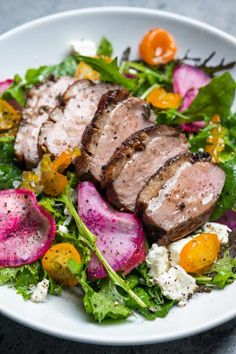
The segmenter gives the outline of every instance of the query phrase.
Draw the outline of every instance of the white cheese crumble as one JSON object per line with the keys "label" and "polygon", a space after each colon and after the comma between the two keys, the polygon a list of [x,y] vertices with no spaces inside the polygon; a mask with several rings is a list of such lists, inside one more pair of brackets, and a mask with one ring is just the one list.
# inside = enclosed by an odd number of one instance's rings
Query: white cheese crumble
{"label": "white cheese crumble", "polygon": [[45,301],[48,292],[49,284],[49,280],[47,279],[43,279],[42,281],[38,283],[33,292],[31,296],[31,301],[36,303],[40,303]]}
{"label": "white cheese crumble", "polygon": [[68,228],[64,225],[59,225],[58,227],[58,231],[62,233],[62,234],[66,234],[70,232],[69,231]]}
{"label": "white cheese crumble", "polygon": [[152,278],[156,278],[168,271],[169,267],[168,252],[166,247],[162,246],[158,246],[157,244],[153,244],[149,251],[147,256],[146,258],[146,262],[149,268],[149,274]]}
{"label": "white cheese crumble", "polygon": [[182,306],[186,305],[188,301],[192,296],[194,292],[198,289],[198,287],[194,278],[185,272],[183,268],[178,265],[170,268],[169,271],[163,274],[154,280],[158,283],[162,291],[162,294],[168,298],[174,300],[179,301],[178,306]]}
{"label": "white cheese crumble", "polygon": [[12,184],[14,189],[16,189],[20,186],[21,182],[16,180],[14,180]]}
{"label": "white cheese crumble", "polygon": [[229,233],[232,231],[228,226],[217,223],[211,222],[207,222],[203,227],[203,232],[208,233],[213,233],[217,234],[218,237],[220,242],[223,244],[227,244],[229,240]]}
{"label": "white cheese crumble", "polygon": [[80,39],[82,40],[72,41],[71,40],[70,44],[74,52],[78,53],[81,55],[85,56],[89,56],[93,57],[96,56],[97,50],[96,44],[92,41],[87,39]]}

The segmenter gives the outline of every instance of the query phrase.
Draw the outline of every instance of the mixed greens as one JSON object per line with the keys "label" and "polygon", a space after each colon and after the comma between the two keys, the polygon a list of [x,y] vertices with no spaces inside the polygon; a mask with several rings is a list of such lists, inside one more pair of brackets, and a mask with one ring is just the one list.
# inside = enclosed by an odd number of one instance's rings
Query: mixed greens
{"label": "mixed greens", "polygon": [[[101,81],[114,83],[124,87],[135,96],[145,99],[152,104],[157,123],[177,126],[184,131],[189,140],[192,152],[208,151],[225,172],[226,180],[222,194],[211,216],[211,220],[216,220],[229,210],[236,211],[236,113],[232,111],[236,87],[235,81],[228,71],[215,77],[216,72],[233,67],[235,63],[221,63],[215,67],[207,66],[211,57],[196,66],[209,77],[209,83],[197,89],[195,96],[187,109],[181,110],[180,103],[186,97],[177,97],[178,93],[173,92],[173,75],[177,67],[190,61],[188,57],[178,60],[172,59],[158,65],[142,60],[129,60],[130,49],[125,51],[119,64],[117,58],[112,58],[113,48],[108,39],[103,38],[98,48],[96,57],[85,56],[74,52],[60,64],[51,66],[43,66],[37,69],[29,69],[23,78],[16,74],[12,84],[1,95],[0,106],[2,101],[14,102],[14,106],[22,108],[25,104],[27,90],[51,76],[75,76],[79,63],[84,63],[97,72]],[[5,130],[1,130],[1,118],[0,120],[0,190],[12,189],[21,186],[33,189],[40,205],[53,215],[56,223],[56,235],[53,245],[60,243],[70,243],[78,250],[81,258],[80,263],[72,257],[64,262],[63,271],[67,276],[72,274],[84,291],[83,301],[86,312],[93,315],[94,319],[99,322],[107,318],[125,319],[136,311],[151,321],[157,317],[165,317],[176,302],[163,295],[161,289],[149,275],[147,264],[144,262],[127,275],[118,274],[114,271],[96,245],[96,237],[85,225],[78,214],[73,195],[78,183],[77,178],[72,165],[66,176],[64,170],[71,165],[72,158],[64,169],[58,168],[51,176],[59,178],[57,174],[64,174],[63,184],[64,192],[54,196],[48,195],[43,188],[36,190],[30,184],[26,185],[24,179],[29,177],[35,183],[37,175],[32,171],[22,175],[25,166],[20,166],[15,159],[13,147],[15,138]],[[49,280],[49,294],[61,295],[61,284],[55,280],[43,266],[41,260],[34,263],[17,267],[0,267],[0,284],[10,284],[26,299],[30,299],[36,285],[45,278]],[[203,289],[223,288],[235,279],[236,259],[223,247],[220,257],[205,274],[195,276],[198,285]],[[95,280],[88,279],[87,266],[94,252],[107,271],[107,278]],[[159,98],[154,100],[150,96],[154,89]],[[45,158],[44,162],[51,166],[50,156]],[[216,114],[219,119],[213,119]]]}

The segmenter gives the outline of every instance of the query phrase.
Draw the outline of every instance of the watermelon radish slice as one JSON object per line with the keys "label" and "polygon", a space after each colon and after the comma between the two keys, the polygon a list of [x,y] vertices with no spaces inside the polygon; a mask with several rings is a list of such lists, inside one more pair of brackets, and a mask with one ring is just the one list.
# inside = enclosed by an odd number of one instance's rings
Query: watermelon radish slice
{"label": "watermelon radish slice", "polygon": [[[135,215],[114,210],[99,194],[94,185],[90,182],[81,182],[78,187],[78,213],[83,221],[93,234],[94,233],[97,237],[96,244],[98,248],[102,253],[112,268],[117,272],[122,272],[126,274],[145,260],[146,253],[144,233],[140,222]],[[107,273],[105,269],[98,259],[95,254],[93,254],[89,263],[87,271],[88,277],[93,279],[106,277]]]}
{"label": "watermelon radish slice", "polygon": [[14,267],[32,263],[44,255],[51,245],[54,238],[55,237],[56,227],[54,219],[48,212],[38,205],[37,200],[33,192],[27,190],[20,189],[16,190],[6,190],[0,191],[0,267]]}
{"label": "watermelon radish slice", "polygon": [[186,64],[180,64],[175,67],[173,75],[173,88],[175,93],[179,93],[183,99],[183,103],[179,110],[182,111],[186,110],[191,104],[197,95],[200,88],[208,84],[211,78],[202,70],[196,67]]}
{"label": "watermelon radish slice", "polygon": [[198,89],[208,84],[210,80],[210,77],[202,70],[196,67],[186,64],[180,64],[175,67],[173,75],[173,88],[175,93],[179,93],[183,98],[187,93],[188,91],[194,89]]}
{"label": "watermelon radish slice", "polygon": [[0,82],[0,94],[1,94],[5,91],[13,84],[13,80],[11,79],[7,79],[7,80]]}

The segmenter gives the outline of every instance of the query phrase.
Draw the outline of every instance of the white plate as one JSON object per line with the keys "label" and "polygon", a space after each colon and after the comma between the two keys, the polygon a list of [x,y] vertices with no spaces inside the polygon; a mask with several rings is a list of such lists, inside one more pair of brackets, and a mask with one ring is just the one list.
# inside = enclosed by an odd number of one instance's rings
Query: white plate
{"label": "white plate", "polygon": [[[235,60],[236,41],[233,37],[207,25],[178,15],[152,10],[133,8],[111,8],[87,9],[62,13],[37,20],[17,28],[0,36],[0,81],[17,73],[23,74],[27,68],[47,64],[58,63],[69,51],[69,42],[76,39],[89,38],[98,42],[102,36],[107,36],[112,42],[118,55],[128,46],[132,46],[133,56],[137,55],[138,44],[144,33],[152,27],[164,27],[173,34],[178,44],[178,56],[183,56],[187,49],[191,49],[191,56],[206,58],[213,50],[217,52],[212,64],[219,62],[223,56],[228,60]],[[3,314],[25,325],[50,334],[81,342],[117,345],[158,343],[156,342],[168,341],[198,333],[220,324],[232,318],[236,315],[235,303],[236,283],[221,291],[215,291],[210,294],[197,294],[185,308],[174,308],[166,318],[153,321],[146,321],[139,317],[114,323],[96,324],[85,313],[78,295],[68,293],[64,293],[62,298],[49,297],[45,304],[35,304],[23,301],[13,290],[6,287],[0,287],[0,309]]]}

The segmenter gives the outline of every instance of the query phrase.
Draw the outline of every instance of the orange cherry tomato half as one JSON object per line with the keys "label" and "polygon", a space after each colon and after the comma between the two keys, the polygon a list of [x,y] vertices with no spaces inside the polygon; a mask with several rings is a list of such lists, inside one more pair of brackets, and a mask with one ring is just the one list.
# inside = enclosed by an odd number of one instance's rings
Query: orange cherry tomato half
{"label": "orange cherry tomato half", "polygon": [[176,43],[174,39],[171,34],[167,31],[163,29],[159,28],[155,28],[146,33],[141,42],[139,48],[140,56],[144,61],[150,65],[155,65],[164,64],[174,59],[177,49]]}
{"label": "orange cherry tomato half", "polygon": [[200,275],[205,273],[211,266],[214,262],[220,250],[220,242],[216,234],[204,233],[194,238],[185,245],[181,251],[180,255],[179,264],[182,268],[184,268],[186,272],[191,273],[199,274]]}
{"label": "orange cherry tomato half", "polygon": [[158,108],[166,109],[171,108],[177,108],[180,106],[182,99],[180,95],[178,94],[173,93],[169,93],[162,88],[160,87],[155,87],[146,98],[146,100],[154,106]]}
{"label": "orange cherry tomato half", "polygon": [[74,259],[77,263],[81,263],[81,258],[79,253],[76,248],[72,244],[68,243],[60,243],[53,246],[47,251],[42,260],[42,264],[43,268],[47,271],[50,276],[59,283],[66,286],[73,287],[78,284],[78,280],[70,271],[67,265],[68,259]]}

